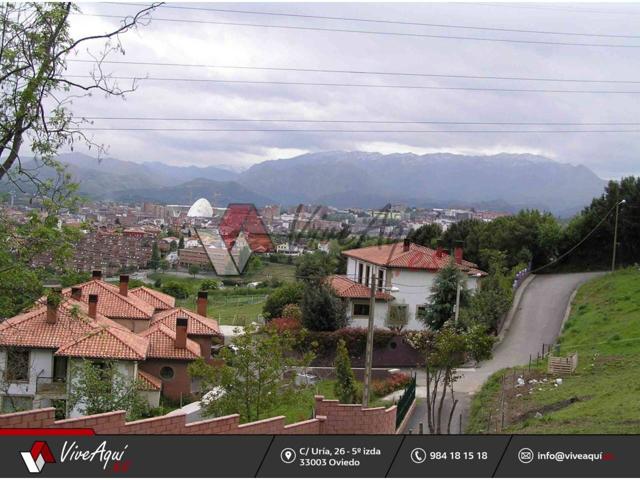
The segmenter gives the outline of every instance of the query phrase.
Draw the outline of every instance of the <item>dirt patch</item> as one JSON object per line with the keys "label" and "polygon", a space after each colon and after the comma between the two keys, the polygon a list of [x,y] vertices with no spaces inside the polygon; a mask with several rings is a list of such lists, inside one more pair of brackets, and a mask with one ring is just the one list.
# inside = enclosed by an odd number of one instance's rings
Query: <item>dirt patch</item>
{"label": "dirt patch", "polygon": [[573,396],[567,399],[530,410],[510,419],[510,423],[518,423],[534,417],[539,414],[543,415],[557,411],[567,407],[570,405],[580,401],[584,401],[589,400],[592,396],[584,397]]}

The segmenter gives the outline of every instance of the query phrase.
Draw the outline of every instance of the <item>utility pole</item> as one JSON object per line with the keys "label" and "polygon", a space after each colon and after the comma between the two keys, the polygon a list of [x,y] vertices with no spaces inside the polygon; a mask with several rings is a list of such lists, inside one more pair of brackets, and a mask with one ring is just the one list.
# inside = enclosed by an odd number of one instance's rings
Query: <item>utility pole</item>
{"label": "utility pole", "polygon": [[363,406],[368,407],[369,403],[372,372],[373,341],[374,339],[374,319],[375,299],[377,284],[377,276],[373,274],[370,290],[370,298],[368,324],[366,350],[364,383],[363,396]]}
{"label": "utility pole", "polygon": [[455,313],[454,324],[457,328],[459,316],[460,303],[461,287],[461,286],[460,282],[458,279],[457,286],[456,296]]}
{"label": "utility pole", "polygon": [[612,258],[611,271],[614,272],[615,268],[616,258],[617,240],[618,226],[619,206],[627,201],[624,199],[621,201],[617,201],[618,196],[616,194],[616,206],[615,219],[614,234],[613,245]]}

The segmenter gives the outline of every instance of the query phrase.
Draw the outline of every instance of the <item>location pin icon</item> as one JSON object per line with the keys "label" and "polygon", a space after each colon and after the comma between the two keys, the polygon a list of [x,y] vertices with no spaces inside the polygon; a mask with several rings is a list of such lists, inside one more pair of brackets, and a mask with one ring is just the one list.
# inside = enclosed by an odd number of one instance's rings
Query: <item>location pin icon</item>
{"label": "location pin icon", "polygon": [[291,451],[287,450],[286,452],[285,450],[285,456],[288,461],[291,457]]}

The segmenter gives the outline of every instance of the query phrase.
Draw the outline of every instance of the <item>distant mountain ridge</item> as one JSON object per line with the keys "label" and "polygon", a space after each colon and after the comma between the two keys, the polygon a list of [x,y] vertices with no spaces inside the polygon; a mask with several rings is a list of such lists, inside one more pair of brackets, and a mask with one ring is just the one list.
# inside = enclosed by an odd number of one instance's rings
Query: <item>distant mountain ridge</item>
{"label": "distant mountain ridge", "polygon": [[510,205],[512,210],[523,208],[537,208],[563,214],[574,213],[590,202],[593,197],[601,194],[605,182],[586,167],[559,163],[542,156],[527,154],[501,154],[486,156],[473,156],[442,153],[419,155],[409,153],[385,154],[355,151],[311,153],[287,159],[267,161],[254,165],[240,174],[238,181],[247,188],[285,204],[298,202],[328,204],[339,207],[353,206],[379,208],[389,202],[420,206],[472,206],[482,204]]}
{"label": "distant mountain ridge", "polygon": [[[422,207],[471,207],[511,211],[527,208],[547,210],[561,216],[573,215],[601,193],[606,182],[586,167],[559,163],[538,155],[505,153],[487,156],[474,156],[445,153],[418,155],[409,153],[383,154],[378,153],[331,151],[301,155],[292,158],[263,161],[240,173],[219,167],[173,166],[158,162],[138,163],[109,158],[101,160],[77,152],[58,156],[80,186],[79,192],[95,199],[128,202],[151,201],[161,203],[188,203],[204,196],[219,205],[234,202],[251,202],[259,206],[269,203],[292,205],[303,203],[327,204],[336,207],[380,208],[390,202]],[[7,190],[7,186],[0,185],[0,189]]]}

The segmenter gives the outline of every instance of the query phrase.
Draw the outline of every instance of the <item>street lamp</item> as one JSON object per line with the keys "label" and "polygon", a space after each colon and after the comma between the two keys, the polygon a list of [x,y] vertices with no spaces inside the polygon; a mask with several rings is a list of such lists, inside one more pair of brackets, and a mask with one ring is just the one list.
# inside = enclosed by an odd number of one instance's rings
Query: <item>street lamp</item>
{"label": "street lamp", "polygon": [[612,273],[615,269],[616,256],[617,244],[618,222],[619,210],[619,206],[626,203],[626,198],[616,203],[615,210],[616,208],[615,219],[614,233],[613,244],[612,258],[611,269]]}

